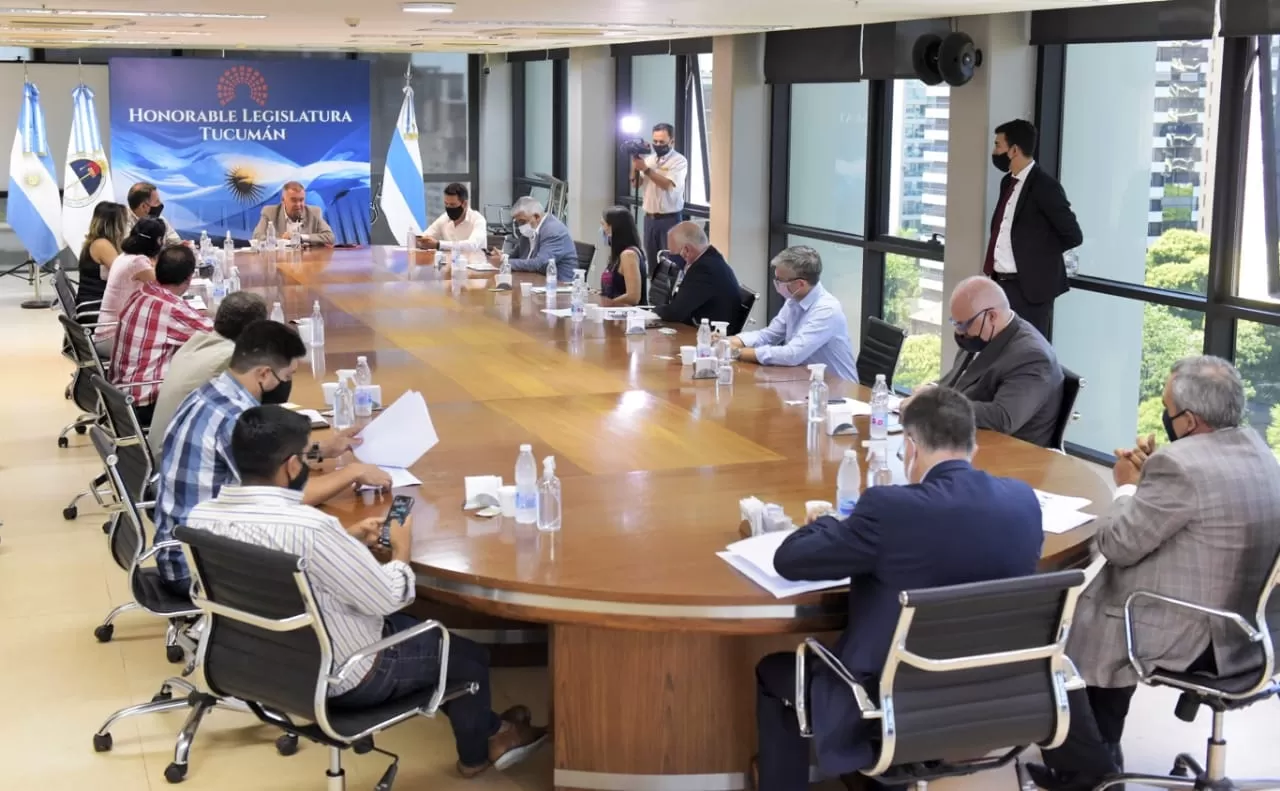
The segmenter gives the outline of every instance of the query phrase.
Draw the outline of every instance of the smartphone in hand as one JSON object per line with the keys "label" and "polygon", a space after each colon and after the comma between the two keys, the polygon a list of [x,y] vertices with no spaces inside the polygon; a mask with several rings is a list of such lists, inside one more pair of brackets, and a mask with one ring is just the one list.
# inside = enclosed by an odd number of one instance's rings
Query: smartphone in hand
{"label": "smartphone in hand", "polygon": [[380,530],[378,544],[386,548],[391,547],[390,535],[391,527],[394,522],[403,522],[411,512],[415,501],[413,497],[405,495],[395,495],[390,511]]}

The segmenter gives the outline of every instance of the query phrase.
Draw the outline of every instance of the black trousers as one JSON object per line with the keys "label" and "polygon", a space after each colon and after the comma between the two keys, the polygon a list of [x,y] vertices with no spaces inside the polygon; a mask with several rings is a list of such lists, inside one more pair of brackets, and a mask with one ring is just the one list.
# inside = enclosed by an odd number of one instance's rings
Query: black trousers
{"label": "black trousers", "polygon": [[1125,722],[1136,686],[1112,688],[1090,687],[1068,693],[1070,711],[1070,724],[1067,737],[1062,746],[1053,750],[1042,750],[1042,756],[1046,766],[1066,775],[1096,778],[1122,770],[1116,763],[1117,748],[1121,741]]}
{"label": "black trousers", "polygon": [[657,260],[658,252],[667,248],[667,234],[676,225],[682,221],[683,217],[681,213],[676,213],[657,217],[644,216],[644,242],[648,271],[653,273]]}
{"label": "black trousers", "polygon": [[764,657],[756,666],[757,685],[758,777],[758,791],[806,791],[809,787],[810,765],[810,745],[808,740],[801,737],[794,707],[795,687],[795,653],[776,653]]}
{"label": "black trousers", "polygon": [[1019,316],[1034,326],[1046,339],[1050,338],[1052,324],[1054,301],[1050,300],[1043,303],[1030,303],[1023,294],[1017,278],[996,280],[1008,298],[1012,310]]}

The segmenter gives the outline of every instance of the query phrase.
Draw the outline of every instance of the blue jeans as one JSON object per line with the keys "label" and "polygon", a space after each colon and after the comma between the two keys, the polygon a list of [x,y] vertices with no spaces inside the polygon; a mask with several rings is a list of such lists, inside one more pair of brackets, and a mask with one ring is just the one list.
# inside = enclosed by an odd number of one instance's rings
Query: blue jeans
{"label": "blue jeans", "polygon": [[[458,757],[462,764],[471,767],[484,765],[489,761],[488,740],[501,728],[501,719],[492,711],[488,652],[484,647],[463,637],[451,635],[446,684],[473,682],[478,684],[477,692],[443,704],[442,709],[448,718],[454,734]],[[355,688],[331,699],[330,704],[336,708],[367,708],[434,687],[438,677],[440,652],[440,631],[430,631],[380,652],[371,671]],[[404,613],[395,613],[385,619],[382,636],[387,637],[417,625],[420,621]]]}

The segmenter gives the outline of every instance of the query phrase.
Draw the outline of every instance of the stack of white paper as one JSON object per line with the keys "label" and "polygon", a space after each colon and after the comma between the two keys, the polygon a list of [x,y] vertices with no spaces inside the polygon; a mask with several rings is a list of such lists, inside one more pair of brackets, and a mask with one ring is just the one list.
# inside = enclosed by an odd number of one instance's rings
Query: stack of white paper
{"label": "stack of white paper", "polygon": [[1080,509],[1090,505],[1091,501],[1086,498],[1072,497],[1034,490],[1042,510],[1042,525],[1044,532],[1055,534],[1065,533],[1096,518],[1093,514],[1083,513]]}
{"label": "stack of white paper", "polygon": [[[573,286],[569,285],[559,285],[556,290],[556,294],[572,294],[573,290]],[[533,286],[531,292],[537,294],[546,294],[546,286]]]}
{"label": "stack of white paper", "polygon": [[779,531],[755,536],[732,543],[717,555],[754,582],[778,598],[782,598],[820,590],[849,585],[850,579],[827,581],[812,581],[796,582],[784,579],[777,572],[773,564],[773,558],[779,546],[794,531]]}
{"label": "stack of white paper", "polygon": [[421,482],[406,471],[439,441],[422,394],[416,391],[408,391],[382,412],[357,435],[363,442],[353,450],[355,457],[362,462],[378,466],[392,475],[394,485],[414,485]]}

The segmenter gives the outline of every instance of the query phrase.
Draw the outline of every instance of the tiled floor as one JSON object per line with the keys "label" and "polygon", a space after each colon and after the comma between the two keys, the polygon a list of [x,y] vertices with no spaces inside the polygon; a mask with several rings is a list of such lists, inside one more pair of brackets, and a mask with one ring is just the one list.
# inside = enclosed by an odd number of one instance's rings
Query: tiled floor
{"label": "tiled floor", "polygon": [[[78,520],[66,523],[59,514],[67,501],[99,471],[86,438],[73,436],[71,449],[59,450],[53,438],[76,411],[61,395],[71,367],[58,353],[60,330],[52,312],[19,310],[18,303],[30,293],[15,281],[0,282],[0,341],[9,394],[0,421],[0,607],[0,789],[126,791],[168,788],[162,773],[172,758],[173,739],[185,716],[183,711],[126,720],[114,727],[114,751],[95,754],[90,738],[107,714],[123,706],[149,699],[162,679],[177,669],[164,661],[162,622],[131,613],[120,618],[113,643],[96,644],[91,631],[114,605],[127,599],[123,574],[106,555],[99,510],[87,501]],[[273,749],[274,732],[237,713],[215,712],[204,721],[192,753],[187,788],[268,790],[323,789],[326,752],[305,742],[297,755],[281,759]],[[447,722],[422,720],[402,725],[378,740],[380,746],[402,755],[397,789],[550,789],[551,749],[506,774],[490,772],[471,782],[457,778]],[[1173,695],[1143,690],[1136,699],[1125,747],[1131,770],[1164,770],[1178,750],[1202,751],[1207,718],[1190,726],[1172,718]],[[1240,775],[1280,772],[1280,705],[1270,702],[1232,716],[1227,726],[1231,745],[1230,768]],[[495,705],[500,709],[516,701],[530,703],[540,721],[546,712],[546,676],[542,670],[499,670],[494,675]],[[347,756],[350,788],[371,788],[387,765],[380,755]],[[1016,788],[1012,771],[936,784],[940,791]]]}

